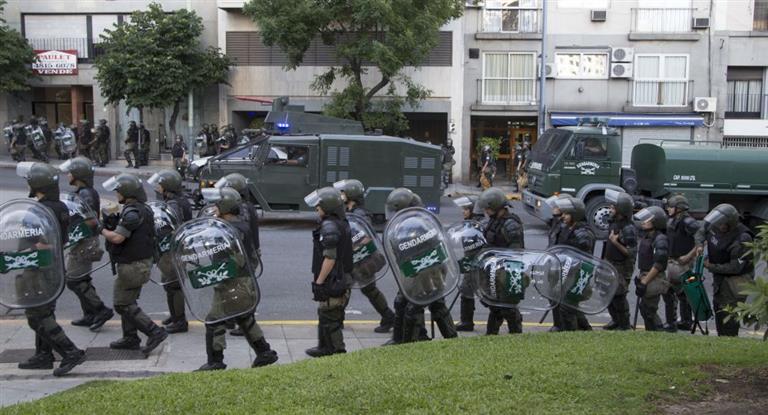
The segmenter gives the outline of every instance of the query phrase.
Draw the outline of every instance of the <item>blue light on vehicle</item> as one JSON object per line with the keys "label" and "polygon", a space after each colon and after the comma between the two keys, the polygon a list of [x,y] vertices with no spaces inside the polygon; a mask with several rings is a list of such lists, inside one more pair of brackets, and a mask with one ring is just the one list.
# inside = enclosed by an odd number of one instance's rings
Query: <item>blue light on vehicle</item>
{"label": "blue light on vehicle", "polygon": [[278,129],[288,129],[290,128],[290,124],[286,122],[277,122],[276,125]]}
{"label": "blue light on vehicle", "polygon": [[434,213],[439,213],[439,207],[434,205],[426,205],[426,209]]}

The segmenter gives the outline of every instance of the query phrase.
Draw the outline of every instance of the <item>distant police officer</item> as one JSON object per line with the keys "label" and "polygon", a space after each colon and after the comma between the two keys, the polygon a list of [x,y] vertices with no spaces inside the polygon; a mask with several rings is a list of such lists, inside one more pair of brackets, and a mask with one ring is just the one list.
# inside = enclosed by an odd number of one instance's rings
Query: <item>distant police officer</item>
{"label": "distant police officer", "polygon": [[[484,233],[488,247],[493,247],[515,249],[525,249],[523,222],[513,211],[503,191],[494,187],[484,190],[477,200],[478,208],[483,209],[489,220],[485,227]],[[509,333],[522,333],[522,316],[518,308],[504,308],[489,305],[489,314],[486,335],[497,335],[502,324],[506,319]]]}
{"label": "distant police officer", "polygon": [[610,207],[611,211],[609,222],[609,234],[608,239],[605,243],[604,258],[614,266],[618,272],[618,288],[614,297],[608,307],[608,311],[611,317],[611,322],[604,326],[604,330],[627,330],[631,329],[629,304],[626,298],[634,271],[637,247],[637,232],[632,220],[634,202],[629,194],[608,189],[605,194],[606,199],[611,203]]}
{"label": "distant police officer", "polygon": [[104,221],[105,227],[102,233],[107,242],[107,248],[117,268],[117,278],[114,285],[114,308],[122,319],[123,337],[109,345],[115,349],[140,349],[140,341],[136,330],[143,332],[148,338],[142,352],[147,355],[165,340],[168,335],[165,330],[157,326],[137,304],[143,285],[149,281],[156,246],[153,213],[146,204],[147,198],[141,182],[137,177],[130,174],[121,174],[112,177],[103,184],[106,190],[116,192],[120,204],[124,205],[117,224],[111,231],[108,219]]}
{"label": "distant police officer", "polygon": [[23,119],[20,115],[12,126],[13,136],[10,145],[10,152],[13,160],[18,162],[25,160],[25,153],[27,145],[27,137],[24,126]]}
{"label": "distant police officer", "polygon": [[668,264],[669,250],[668,240],[665,234],[667,227],[667,216],[661,207],[651,206],[643,209],[634,215],[634,222],[639,227],[642,234],[638,244],[638,257],[637,262],[640,274],[635,280],[636,288],[636,294],[639,298],[639,308],[647,331],[657,331],[662,330],[662,324],[657,312],[661,294],[668,289],[669,285],[665,277],[665,272]]}
{"label": "distant police officer", "polygon": [[[590,255],[594,253],[595,235],[585,221],[585,207],[583,201],[574,197],[567,196],[556,198],[553,202],[561,215],[562,227],[558,229],[555,241],[556,245],[564,245],[573,247]],[[580,330],[592,330],[591,326],[582,312],[565,307],[558,306],[554,309],[553,313],[559,313],[559,317],[561,326],[556,325],[554,331],[561,330],[567,331]]]}
{"label": "distant police officer", "polygon": [[312,271],[314,278],[312,285],[313,299],[318,302],[318,346],[305,350],[309,356],[317,357],[346,352],[342,330],[344,319],[344,311],[350,296],[351,272],[353,268],[352,246],[350,226],[346,219],[341,193],[332,187],[324,187],[305,197],[305,203],[316,210],[320,217],[320,224],[313,232],[313,248]]}
{"label": "distant police officer", "polygon": [[741,294],[742,284],[754,279],[754,264],[749,248],[744,244],[752,242],[752,236],[748,228],[739,222],[739,213],[733,205],[727,204],[719,204],[703,219],[707,226],[705,234],[708,255],[703,264],[713,275],[713,302],[718,336],[738,336],[740,325],[736,319],[725,321],[728,315],[727,308],[741,302],[746,301],[746,296]]}
{"label": "distant police officer", "polygon": [[[672,286],[664,295],[666,324],[663,329],[673,332],[679,329],[689,331],[693,322],[692,313],[685,294],[680,276],[690,270],[697,251],[695,237],[701,226],[699,222],[688,214],[689,206],[688,199],[681,195],[675,195],[668,199],[666,209],[669,216],[667,231],[669,247],[669,260],[667,272],[667,277]],[[680,321],[678,323],[676,309],[679,302]]]}
{"label": "distant police officer", "polygon": [[[474,289],[470,280],[470,274],[462,274],[462,279],[459,286],[460,298],[460,322],[456,327],[456,331],[474,331],[474,325],[475,297]],[[455,204],[462,209],[462,217],[464,221],[470,221],[475,222],[484,229],[486,220],[485,216],[479,209],[476,211],[475,207],[477,200],[477,196],[464,196],[454,200]]]}
{"label": "distant police officer", "polygon": [[[99,247],[98,233],[92,236],[85,238],[70,249],[67,258],[67,287],[74,292],[80,302],[83,313],[83,318],[77,320],[73,320],[71,324],[75,326],[86,326],[93,330],[97,330],[114,316],[113,310],[105,306],[92,283],[90,272],[93,262],[89,256],[94,252],[104,254]],[[76,188],[75,192],[91,209],[97,216],[100,211],[100,197],[98,193],[93,187],[93,166],[90,160],[81,156],[66,161],[59,168],[68,174],[69,184]]]}
{"label": "distant police officer", "polygon": [[[345,208],[347,213],[358,215],[372,226],[372,215],[364,206],[364,185],[358,180],[353,179],[351,180],[345,180],[334,183],[334,187],[341,191],[342,197],[345,203]],[[377,333],[386,333],[390,331],[394,323],[394,313],[388,306],[387,301],[384,295],[377,287],[375,281],[364,287],[360,290],[368,299],[373,307],[381,316],[380,325],[373,329]]]}
{"label": "distant police officer", "polygon": [[[259,260],[252,256],[255,251],[250,233],[250,227],[241,219],[239,210],[242,205],[242,200],[237,191],[231,188],[214,189],[215,196],[216,216],[227,222],[235,228],[245,248],[245,255],[249,255],[249,263],[255,263]],[[266,340],[262,331],[254,316],[254,312],[250,312],[233,319],[241,329],[249,344],[257,355],[251,367],[258,367],[272,364],[278,360],[278,356]],[[200,367],[198,371],[218,370],[227,368],[223,361],[223,352],[226,347],[226,330],[224,322],[216,324],[206,324],[206,339],[207,363]],[[247,302],[252,301],[252,290],[248,283],[239,282],[245,279],[237,278],[229,281],[233,283],[221,292],[227,293],[218,297],[214,294],[213,309],[238,308],[233,303],[240,301]],[[249,270],[238,265],[238,272],[240,276]]]}
{"label": "distant police officer", "polygon": [[111,132],[105,119],[100,119],[96,131],[96,142],[95,144],[96,148],[94,154],[95,160],[99,167],[104,167],[108,160],[108,149]]}
{"label": "distant police officer", "polygon": [[[135,121],[130,121],[128,130],[127,130],[125,142],[126,145],[124,153],[124,156],[127,162],[127,167],[129,168],[134,167],[138,169],[139,167],[138,146],[139,138],[139,131]],[[131,156],[131,155],[133,155],[133,162]]]}
{"label": "distant police officer", "polygon": [[[62,328],[56,321],[54,313],[56,304],[55,300],[45,305],[25,309],[25,313],[29,326],[35,333],[35,354],[26,361],[19,363],[18,368],[23,369],[52,369],[54,358],[52,351],[55,350],[63,357],[59,367],[53,371],[54,376],[61,376],[69,372],[76,366],[85,361],[86,357],[84,351],[77,348],[73,342],[67,337]],[[30,192],[29,197],[34,197],[40,203],[49,209],[57,220],[61,237],[61,247],[67,242],[68,232],[69,213],[65,204],[59,200],[58,170],[52,166],[44,163],[22,162],[17,165],[17,174],[26,179]]]}
{"label": "distant police officer", "polygon": [[148,161],[151,142],[151,138],[149,130],[145,126],[144,124],[140,122],[139,127],[139,133],[138,158],[139,162],[138,165],[143,166],[148,166]]}
{"label": "distant police officer", "polygon": [[186,147],[183,141],[183,137],[177,133],[171,152],[174,164],[174,168],[179,172],[182,177],[184,178],[187,166],[186,157]]}
{"label": "distant police officer", "polygon": [[[162,322],[167,333],[180,333],[189,331],[184,308],[184,299],[179,280],[176,272],[171,265],[170,252],[161,252],[157,265],[161,272],[161,281],[166,292],[166,296],[170,317]],[[182,178],[176,170],[164,169],[156,173],[148,180],[149,184],[156,186],[157,198],[165,202],[178,219],[180,225],[192,219],[192,209],[188,199],[183,195]]]}
{"label": "distant police officer", "polygon": [[85,119],[80,121],[80,127],[78,130],[78,144],[79,154],[88,158],[93,158],[93,152],[95,149],[95,142],[89,121]]}

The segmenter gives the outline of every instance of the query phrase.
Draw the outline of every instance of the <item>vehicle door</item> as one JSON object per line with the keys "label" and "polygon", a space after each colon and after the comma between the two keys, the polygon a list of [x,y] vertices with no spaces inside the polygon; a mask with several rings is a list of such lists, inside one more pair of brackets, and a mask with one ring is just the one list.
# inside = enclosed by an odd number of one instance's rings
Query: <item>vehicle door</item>
{"label": "vehicle door", "polygon": [[258,176],[258,190],[268,203],[271,210],[308,210],[308,206],[303,206],[303,198],[317,188],[318,182],[318,139],[313,140],[303,140],[295,142],[270,142],[270,151],[260,168]]}
{"label": "vehicle door", "polygon": [[614,183],[618,181],[621,162],[620,157],[616,158],[609,149],[611,135],[588,135],[573,135],[572,144],[564,160],[561,181],[561,192],[568,192],[575,193],[583,186],[590,183]]}

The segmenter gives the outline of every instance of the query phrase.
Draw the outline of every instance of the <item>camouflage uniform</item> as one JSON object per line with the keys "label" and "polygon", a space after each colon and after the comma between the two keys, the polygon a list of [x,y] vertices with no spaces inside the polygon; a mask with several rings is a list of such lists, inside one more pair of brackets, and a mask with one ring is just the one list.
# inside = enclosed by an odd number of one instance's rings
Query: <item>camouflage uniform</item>
{"label": "camouflage uniform", "polygon": [[[591,255],[594,249],[595,238],[594,234],[586,223],[580,221],[569,227],[564,224],[557,234],[556,244],[570,246]],[[553,311],[555,315],[559,314],[559,320],[560,326],[555,325],[560,329],[565,331],[584,330],[588,331],[593,329],[582,312],[571,309],[567,307],[558,306]]]}
{"label": "camouflage uniform", "polygon": [[[492,247],[516,249],[525,249],[524,236],[524,230],[522,222],[518,216],[512,212],[511,207],[505,207],[504,212],[501,217],[491,217],[486,226],[484,233],[488,247]],[[506,320],[508,327],[509,333],[522,333],[522,315],[517,307],[508,308],[486,305],[490,310],[486,332],[487,335],[497,335],[502,324]]]}
{"label": "camouflage uniform", "polygon": [[609,229],[609,233],[619,235],[618,241],[629,253],[626,255],[620,250],[609,240],[605,241],[605,259],[613,265],[618,272],[618,287],[614,297],[608,307],[608,311],[612,319],[612,323],[604,327],[607,329],[614,329],[627,330],[631,328],[630,319],[630,308],[627,299],[627,295],[628,291],[634,271],[637,246],[637,240],[636,227],[627,217],[611,223]]}

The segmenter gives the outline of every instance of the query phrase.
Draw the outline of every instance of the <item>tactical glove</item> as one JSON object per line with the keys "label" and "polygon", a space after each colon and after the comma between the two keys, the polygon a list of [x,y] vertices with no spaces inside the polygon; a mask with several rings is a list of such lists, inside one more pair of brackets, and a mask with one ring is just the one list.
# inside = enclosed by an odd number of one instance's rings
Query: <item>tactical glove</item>
{"label": "tactical glove", "polygon": [[317,284],[313,282],[312,285],[313,301],[321,302],[326,301],[330,298],[325,289],[325,286],[321,284]]}
{"label": "tactical glove", "polygon": [[641,298],[646,296],[645,295],[647,290],[647,285],[642,283],[640,279],[636,279],[635,283],[636,285],[636,290],[635,292],[636,296],[641,297]]}

